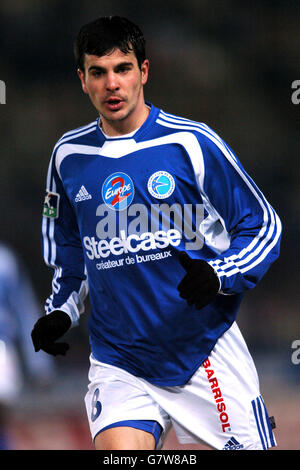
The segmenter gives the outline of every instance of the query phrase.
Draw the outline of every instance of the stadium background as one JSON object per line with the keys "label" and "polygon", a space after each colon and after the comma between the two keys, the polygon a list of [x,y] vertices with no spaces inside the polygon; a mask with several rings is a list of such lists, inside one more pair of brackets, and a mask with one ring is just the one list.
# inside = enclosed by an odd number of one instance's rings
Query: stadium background
{"label": "stadium background", "polygon": [[[299,241],[300,231],[299,208],[299,120],[300,106],[292,102],[292,81],[300,79],[299,50],[299,2],[284,0],[252,2],[247,1],[173,0],[140,2],[131,0],[94,1],[34,0],[0,0],[0,77],[6,84],[6,105],[0,105],[1,153],[0,165],[1,185],[0,209],[1,219],[0,238],[16,249],[27,265],[41,305],[49,293],[51,277],[41,258],[40,218],[47,167],[54,143],[64,132],[94,120],[95,112],[87,97],[81,91],[72,54],[72,42],[80,26],[98,16],[116,14],[127,16],[140,25],[147,39],[147,52],[151,61],[150,80],[145,89],[146,98],[166,111],[207,123],[223,137],[235,151],[245,167],[277,211],[283,223],[283,235],[281,256],[257,288],[246,296],[239,314],[239,323],[254,357],[260,377],[262,391],[270,413],[276,418],[278,449],[300,449],[299,431],[300,365],[292,363],[292,342],[300,338],[299,305]],[[72,347],[66,357],[56,359],[57,375],[51,386],[43,390],[35,389],[25,376],[25,387],[22,395],[12,409],[10,428],[16,449],[91,449],[83,401],[86,387],[89,351],[87,329],[87,314],[82,319],[80,326],[66,334]],[[182,448],[171,434],[164,448],[169,449]]]}

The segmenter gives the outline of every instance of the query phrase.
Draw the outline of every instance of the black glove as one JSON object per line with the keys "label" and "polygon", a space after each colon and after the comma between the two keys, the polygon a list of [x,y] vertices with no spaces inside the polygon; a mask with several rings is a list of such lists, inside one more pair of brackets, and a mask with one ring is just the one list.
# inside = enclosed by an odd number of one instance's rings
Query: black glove
{"label": "black glove", "polygon": [[180,297],[187,300],[188,305],[192,305],[195,304],[196,309],[201,309],[212,301],[218,293],[220,287],[220,283],[217,275],[214,270],[206,261],[191,259],[186,252],[182,251],[179,255],[179,261],[187,273],[177,287]]}
{"label": "black glove", "polygon": [[42,350],[54,356],[59,355],[65,355],[70,346],[66,343],[54,342],[59,338],[71,327],[71,320],[69,315],[62,311],[57,310],[40,318],[35,324],[31,334],[33,344],[36,352]]}

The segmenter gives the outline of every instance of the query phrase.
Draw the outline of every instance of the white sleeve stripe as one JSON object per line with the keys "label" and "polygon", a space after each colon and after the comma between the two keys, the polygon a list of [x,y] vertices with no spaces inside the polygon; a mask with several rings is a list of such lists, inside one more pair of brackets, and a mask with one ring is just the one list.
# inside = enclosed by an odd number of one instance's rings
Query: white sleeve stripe
{"label": "white sleeve stripe", "polygon": [[[44,251],[44,259],[46,264],[50,267],[55,269],[52,281],[52,289],[53,293],[58,293],[60,289],[60,285],[57,281],[62,269],[55,265],[56,255],[56,245],[54,237],[55,220],[43,217],[42,224],[42,231]],[[49,167],[47,178],[47,188],[49,191],[56,192],[56,186],[51,170],[52,168],[53,154],[51,160]],[[51,310],[51,307],[48,306],[47,311]],[[51,257],[49,256],[51,251]],[[52,294],[51,300],[53,296]],[[52,305],[52,299],[51,302]]]}
{"label": "white sleeve stripe", "polygon": [[87,130],[77,133],[77,134],[65,137],[62,137],[56,144],[54,148],[54,151],[62,144],[71,140],[75,138],[80,137],[84,135],[88,134],[92,132],[96,129],[96,126],[93,126],[93,127]]}
{"label": "white sleeve stripe", "polygon": [[45,263],[49,266],[49,242],[47,236],[47,231],[48,219],[45,217],[43,217],[42,224],[42,231],[43,247],[43,251]]}
{"label": "white sleeve stripe", "polygon": [[[242,250],[243,254],[239,263],[243,264],[242,258],[248,253],[257,245],[260,244],[255,251],[256,254],[250,253],[246,262],[248,262],[261,251],[262,251],[265,245],[264,238],[262,237],[268,237],[274,232],[274,222],[271,221],[268,232],[266,235],[267,226],[270,220],[269,211],[272,213],[271,207],[262,195],[259,195],[251,179],[237,164],[231,153],[223,143],[201,127],[196,125],[186,125],[181,122],[180,125],[170,123],[165,120],[157,119],[157,123],[158,123],[166,127],[185,130],[194,130],[207,136],[219,148],[247,185],[258,201],[263,211],[263,223],[262,228],[259,233],[247,247]],[[225,261],[221,260],[217,267],[221,267],[223,262],[226,265],[227,260]],[[278,229],[276,239],[277,240],[280,234],[280,227],[278,224]],[[266,256],[270,250],[269,248],[266,252]],[[243,269],[246,271],[250,268],[248,267]],[[270,245],[274,246],[275,242]],[[258,262],[254,263],[258,265]]]}
{"label": "white sleeve stripe", "polygon": [[[262,208],[264,212],[264,224],[257,237],[250,243],[248,247],[243,249],[242,252],[245,254],[237,255],[233,255],[234,258],[238,257],[241,258],[244,256],[257,245],[260,239],[262,239],[262,241],[255,253],[260,252],[266,243],[262,237],[267,227],[268,222],[268,218],[266,210],[267,206],[269,209],[270,207],[266,202],[266,205],[263,204],[261,199],[256,192],[252,186],[251,187],[247,180],[245,181],[249,187],[259,201]],[[221,266],[220,265],[232,259],[232,257],[230,257],[225,260],[214,260],[212,263],[212,267],[215,267],[214,263],[218,263],[218,267],[220,270]],[[249,262],[256,255],[251,253],[245,261],[239,261],[240,265]],[[226,154],[228,149],[222,145],[222,151],[230,162],[230,158]],[[201,131],[196,125],[196,130],[206,135],[208,134],[201,127]],[[237,170],[244,180],[246,179],[238,166]],[[238,270],[230,270],[231,275],[239,271]],[[272,234],[273,232],[273,226],[271,223],[270,228]],[[207,137],[214,141],[213,135]],[[270,230],[267,236],[267,242],[270,236]],[[182,129],[187,129],[187,126],[182,126]],[[243,269],[243,271],[249,270],[249,267]],[[250,183],[250,179],[247,174],[247,178]],[[228,265],[226,265],[222,268],[228,268]],[[180,126],[169,126],[177,128]],[[230,273],[224,273],[222,275],[227,275]],[[234,162],[231,162],[235,168]],[[232,153],[228,151],[229,155]],[[219,149],[221,147],[218,145]],[[276,240],[279,238],[277,236]],[[268,249],[267,253],[270,251]]]}
{"label": "white sleeve stripe", "polygon": [[256,259],[253,263],[246,267],[242,269],[241,270],[242,273],[246,272],[252,269],[256,266],[262,261],[263,261],[275,245],[276,245],[281,233],[281,222],[278,216],[276,214],[277,224],[277,230],[276,235],[272,242],[268,246],[265,250],[260,256],[260,257]]}
{"label": "white sleeve stripe", "polygon": [[[232,255],[224,259],[224,265],[220,266],[218,262],[218,269],[226,270],[228,268],[233,265],[233,261],[236,266],[241,266],[250,262],[252,258],[256,256],[262,249],[272,239],[275,229],[276,223],[274,213],[275,212],[271,211],[271,222],[269,230],[265,237],[260,237],[260,234],[257,235],[262,239],[260,244],[254,251],[254,246],[250,254],[246,255],[250,250],[243,249],[238,255]],[[212,261],[214,266],[215,261],[216,260]],[[251,242],[249,246],[250,248]]]}
{"label": "white sleeve stripe", "polygon": [[73,130],[67,132],[63,134],[61,138],[57,141],[59,142],[65,138],[71,136],[75,136],[80,133],[93,127],[97,126],[97,120],[94,121],[86,125]]}
{"label": "white sleeve stripe", "polygon": [[276,235],[273,240],[259,257],[253,262],[249,265],[241,269],[237,268],[238,263],[234,264],[233,262],[232,265],[236,267],[230,271],[224,272],[223,268],[220,272],[210,261],[211,266],[216,270],[219,277],[226,275],[226,277],[229,277],[240,272],[242,274],[252,269],[256,266],[262,261],[263,261],[272,249],[276,244],[278,240],[281,233],[281,222],[278,216],[276,214],[277,224],[277,230]]}
{"label": "white sleeve stripe", "polygon": [[[243,264],[247,264],[251,260],[249,257],[250,255],[246,256],[247,252],[249,251],[243,252],[246,250],[242,250],[238,255],[231,255],[230,257],[226,257],[224,260],[225,265],[221,267],[222,270],[226,270],[231,265],[234,263],[237,266],[242,266]],[[271,217],[272,221],[272,225],[270,225],[270,229],[265,237],[262,239],[261,244],[264,246],[273,238],[275,230],[278,220],[276,219],[276,215],[273,211]],[[250,252],[252,256],[252,253],[254,257],[255,256],[260,252],[259,247],[256,247],[256,249]],[[214,264],[215,260],[213,260]]]}
{"label": "white sleeve stripe", "polygon": [[[53,263],[53,254],[55,251],[55,243],[53,243],[54,220],[43,216],[42,225],[42,233],[44,252],[44,259],[46,264],[51,267],[56,267]],[[47,191],[54,192],[56,191],[56,187],[54,179],[52,175],[52,166],[55,153],[53,151],[47,173]],[[50,259],[50,247],[52,255]]]}
{"label": "white sleeve stripe", "polygon": [[[45,306],[47,315],[56,309],[53,305],[54,295],[60,292],[61,285],[57,279],[62,276],[63,269],[61,266],[57,266],[56,259],[57,248],[54,235],[55,227],[55,219],[50,219],[43,216],[42,226],[42,230],[44,250],[44,259],[46,264],[55,269],[52,281],[52,295],[47,299]],[[82,314],[84,310],[84,305],[83,303],[88,291],[87,278],[81,282],[78,292],[73,291],[63,305],[58,307],[63,310],[70,316],[72,323],[76,323],[81,312]],[[52,171],[53,155],[50,163],[47,178],[47,187],[49,191],[56,192],[56,185]]]}
{"label": "white sleeve stripe", "polygon": [[53,291],[54,293],[58,293],[60,289],[60,285],[57,281],[57,279],[60,275],[61,277],[62,269],[63,268],[58,268],[58,266],[55,270],[54,277],[53,275],[52,285]]}
{"label": "white sleeve stripe", "polygon": [[[55,264],[56,252],[56,244],[54,239],[55,219],[51,219],[50,218],[48,228],[49,226],[48,233],[48,239],[50,243],[51,249],[51,260],[49,260],[50,266],[57,268]],[[56,184],[54,180],[53,176],[51,180],[50,191],[55,192],[56,192]]]}
{"label": "white sleeve stripe", "polygon": [[[194,121],[189,120],[182,118],[179,119],[172,115],[167,115],[169,116],[164,119],[169,122],[172,122],[185,125],[191,125],[203,130],[208,133],[217,140],[221,145],[225,147],[235,161],[236,161],[236,157],[233,153],[222,140],[219,135],[214,132],[210,127],[203,123],[198,123]],[[166,115],[166,112],[162,114]],[[162,118],[163,116],[158,115]]]}
{"label": "white sleeve stripe", "polygon": [[[44,259],[46,264],[51,267],[51,262],[49,258],[50,256],[50,250],[51,240],[48,234],[50,229],[50,227],[51,219],[47,218],[48,217],[43,217],[42,224],[42,231]],[[52,165],[54,156],[54,152],[52,154],[47,174],[47,184],[46,182],[47,191],[53,191],[52,174]]]}
{"label": "white sleeve stripe", "polygon": [[58,150],[56,154],[56,156],[55,163],[57,172],[60,178],[61,178],[60,169],[61,164],[64,159],[65,158],[70,155],[74,153],[85,155],[99,155],[99,147],[83,145],[75,144],[70,144],[64,143]]}

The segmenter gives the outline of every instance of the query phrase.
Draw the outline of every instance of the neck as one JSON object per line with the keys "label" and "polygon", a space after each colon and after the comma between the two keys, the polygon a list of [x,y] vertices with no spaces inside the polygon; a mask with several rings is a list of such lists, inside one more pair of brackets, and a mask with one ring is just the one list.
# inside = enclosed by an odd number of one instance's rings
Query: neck
{"label": "neck", "polygon": [[118,120],[109,120],[105,119],[101,114],[100,117],[100,125],[104,133],[109,136],[119,136],[128,134],[135,131],[137,129],[145,122],[148,117],[150,110],[148,106],[144,102],[138,107],[136,107],[134,111],[129,114],[126,118]]}

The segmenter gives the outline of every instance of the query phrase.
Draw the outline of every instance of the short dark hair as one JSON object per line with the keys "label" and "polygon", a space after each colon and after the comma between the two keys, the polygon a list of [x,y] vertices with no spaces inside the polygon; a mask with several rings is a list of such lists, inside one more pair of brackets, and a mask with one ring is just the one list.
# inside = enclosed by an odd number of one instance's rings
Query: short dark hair
{"label": "short dark hair", "polygon": [[92,54],[100,57],[112,51],[117,48],[126,54],[133,50],[137,59],[138,64],[140,68],[145,59],[145,40],[142,32],[138,26],[126,18],[118,16],[101,17],[81,27],[74,44],[74,53],[77,65],[84,72],[84,58],[85,54]]}

